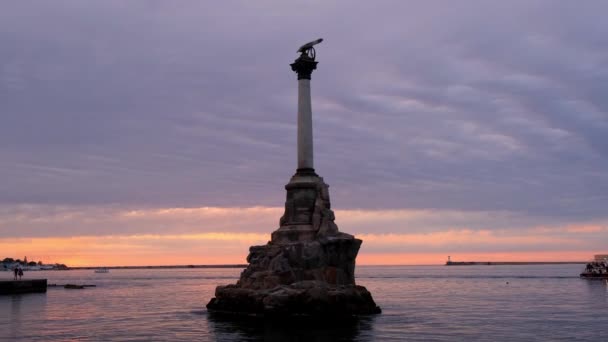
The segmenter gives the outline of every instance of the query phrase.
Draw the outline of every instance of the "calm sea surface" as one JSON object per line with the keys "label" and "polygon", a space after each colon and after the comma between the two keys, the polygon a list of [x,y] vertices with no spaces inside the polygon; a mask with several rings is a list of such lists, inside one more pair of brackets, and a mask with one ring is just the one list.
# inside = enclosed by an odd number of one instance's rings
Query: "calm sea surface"
{"label": "calm sea surface", "polygon": [[[80,290],[50,288],[46,294],[0,296],[0,340],[47,341],[81,340],[86,341],[346,341],[558,341],[608,341],[608,284],[604,281],[579,279],[578,274],[584,265],[533,265],[529,266],[471,266],[449,267],[441,266],[357,267],[358,283],[367,287],[383,310],[383,314],[336,328],[316,327],[308,323],[288,326],[274,322],[225,322],[208,315],[204,306],[213,295],[215,285],[235,282],[241,269],[110,270],[108,274],[96,274],[92,270],[27,272],[25,278],[48,278],[49,283],[63,284],[68,283],[97,284],[95,288]],[[11,279],[10,272],[0,272],[0,279]]]}

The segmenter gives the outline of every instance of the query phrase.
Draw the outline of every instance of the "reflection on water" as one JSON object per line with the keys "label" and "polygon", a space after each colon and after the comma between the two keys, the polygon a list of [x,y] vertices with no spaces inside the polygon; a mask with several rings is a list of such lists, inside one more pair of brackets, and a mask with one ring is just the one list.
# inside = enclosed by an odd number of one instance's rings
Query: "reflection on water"
{"label": "reflection on water", "polygon": [[374,316],[360,317],[345,321],[336,321],[290,318],[281,319],[247,318],[239,318],[209,313],[207,317],[211,331],[216,339],[220,341],[305,341],[316,342],[347,341],[358,340],[361,331],[372,331]]}
{"label": "reflection on water", "polygon": [[357,267],[357,281],[368,288],[383,311],[380,315],[361,318],[348,324],[336,325],[332,322],[289,322],[273,320],[227,320],[208,315],[204,305],[213,297],[216,285],[235,282],[242,269],[114,270],[106,274],[99,274],[89,270],[36,272],[36,277],[45,278],[52,284],[94,284],[98,286],[81,290],[69,290],[62,287],[49,288],[47,294],[30,294],[0,297],[0,340],[31,341],[319,341],[573,341],[608,341],[608,284],[604,281],[579,279],[580,265],[530,265],[526,266],[482,266],[460,267],[431,266]]}
{"label": "reflection on water", "polygon": [[589,295],[595,300],[593,301],[608,302],[608,279],[604,280],[594,279],[581,279],[581,281],[584,281],[587,285]]}
{"label": "reflection on water", "polygon": [[11,298],[10,312],[8,314],[8,318],[11,323],[9,326],[9,337],[14,338],[19,335],[17,334],[21,329],[22,324],[21,323],[22,316],[21,313],[21,306],[23,299],[23,295],[12,295]]}

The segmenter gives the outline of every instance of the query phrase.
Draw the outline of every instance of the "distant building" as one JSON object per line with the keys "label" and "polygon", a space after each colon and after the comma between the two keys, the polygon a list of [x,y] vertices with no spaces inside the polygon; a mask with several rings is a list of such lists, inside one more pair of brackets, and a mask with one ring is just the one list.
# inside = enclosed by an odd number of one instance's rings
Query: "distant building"
{"label": "distant building", "polygon": [[12,262],[14,263],[2,263],[2,268],[0,268],[0,270],[10,271],[20,266],[21,266],[21,264],[17,262]]}
{"label": "distant building", "polygon": [[14,261],[12,262],[4,262],[0,261],[0,271],[11,271],[17,267],[21,267],[25,271],[51,270],[58,269],[69,269],[64,264],[46,265],[41,263],[34,265],[28,265],[27,263]]}

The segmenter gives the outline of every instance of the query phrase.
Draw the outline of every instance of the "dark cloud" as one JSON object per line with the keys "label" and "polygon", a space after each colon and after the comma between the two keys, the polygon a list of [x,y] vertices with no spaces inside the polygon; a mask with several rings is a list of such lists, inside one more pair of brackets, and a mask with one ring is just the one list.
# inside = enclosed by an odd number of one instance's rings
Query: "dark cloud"
{"label": "dark cloud", "polygon": [[84,4],[71,1],[32,4],[5,4],[0,15],[0,200],[1,204],[102,205],[145,207],[282,205],[284,184],[295,170],[296,80],[289,66],[300,43],[319,37],[327,39],[318,49],[319,67],[313,75],[313,102],[316,168],[330,185],[335,208],[428,208],[458,210],[513,211],[537,217],[560,217],[564,222],[605,217],[605,202],[608,197],[608,102],[604,94],[608,81],[608,25],[604,23],[605,3],[589,1],[581,4],[529,0],[500,3],[469,1],[449,6],[440,3],[388,1],[379,3],[247,1],[213,4],[185,1],[176,3],[100,1]]}

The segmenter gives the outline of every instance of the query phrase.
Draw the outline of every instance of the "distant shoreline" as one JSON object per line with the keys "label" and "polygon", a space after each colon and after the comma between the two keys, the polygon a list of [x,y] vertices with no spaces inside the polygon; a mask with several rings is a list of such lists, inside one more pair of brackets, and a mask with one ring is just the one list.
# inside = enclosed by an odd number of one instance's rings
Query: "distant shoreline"
{"label": "distant shoreline", "polygon": [[[27,270],[30,271],[46,271],[69,270],[94,270],[102,268],[109,269],[186,269],[190,268],[195,269],[213,269],[236,268],[246,268],[249,264],[221,264],[219,265],[163,265],[141,266],[80,266],[68,267],[60,269],[36,270]],[[562,261],[552,262],[548,261],[544,262],[506,262],[490,261],[486,262],[476,261],[452,261],[441,264],[393,265],[357,265],[360,267],[383,267],[406,266],[465,266],[488,265],[498,266],[505,265],[547,265],[570,264],[587,264],[589,261]]]}
{"label": "distant shoreline", "polygon": [[147,266],[92,266],[68,267],[68,270],[93,270],[102,268],[109,269],[173,269],[196,268],[244,268],[248,266],[245,264],[225,264],[221,265],[185,265]]}
{"label": "distant shoreline", "polygon": [[449,261],[444,264],[447,266],[461,266],[484,265],[536,265],[567,264],[585,264],[589,262],[583,261],[561,261],[551,262],[549,261],[543,262],[497,262],[491,261],[487,262],[467,261]]}

